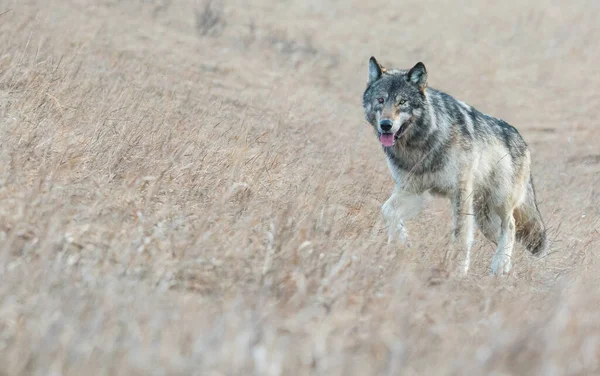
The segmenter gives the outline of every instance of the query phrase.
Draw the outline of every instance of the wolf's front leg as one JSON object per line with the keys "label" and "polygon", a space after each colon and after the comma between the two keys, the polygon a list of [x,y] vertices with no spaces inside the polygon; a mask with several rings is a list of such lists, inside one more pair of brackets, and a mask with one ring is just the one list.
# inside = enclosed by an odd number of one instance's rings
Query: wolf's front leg
{"label": "wolf's front leg", "polygon": [[382,207],[382,212],[388,231],[388,243],[395,239],[399,239],[405,245],[408,239],[408,234],[403,221],[414,217],[421,211],[424,205],[424,199],[422,195],[413,194],[400,189],[396,188],[392,194]]}
{"label": "wolf's front leg", "polygon": [[459,184],[452,198],[453,210],[453,232],[454,254],[450,261],[454,264],[453,269],[458,270],[459,274],[466,275],[470,265],[470,251],[474,237],[474,221],[473,198],[473,179],[472,175],[469,171],[460,175]]}

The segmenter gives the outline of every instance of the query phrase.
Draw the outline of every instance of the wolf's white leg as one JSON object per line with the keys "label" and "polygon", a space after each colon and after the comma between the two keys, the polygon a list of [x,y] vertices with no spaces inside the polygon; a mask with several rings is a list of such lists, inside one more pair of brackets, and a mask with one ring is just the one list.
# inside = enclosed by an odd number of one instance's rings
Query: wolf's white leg
{"label": "wolf's white leg", "polygon": [[466,275],[470,265],[470,251],[474,237],[474,220],[473,197],[473,177],[471,173],[471,169],[466,169],[460,176],[458,188],[452,197],[453,211],[453,236],[454,250],[453,261],[460,274]]}
{"label": "wolf's white leg", "polygon": [[509,272],[512,266],[512,255],[515,239],[515,223],[513,215],[513,209],[504,212],[501,216],[502,219],[501,224],[501,231],[499,236],[497,249],[492,259],[491,268],[492,274],[495,275],[505,274]]}
{"label": "wolf's white leg", "polygon": [[424,205],[424,196],[413,194],[397,188],[383,205],[381,210],[388,230],[388,243],[397,238],[405,245],[408,239],[408,234],[403,221],[414,217],[421,211]]}

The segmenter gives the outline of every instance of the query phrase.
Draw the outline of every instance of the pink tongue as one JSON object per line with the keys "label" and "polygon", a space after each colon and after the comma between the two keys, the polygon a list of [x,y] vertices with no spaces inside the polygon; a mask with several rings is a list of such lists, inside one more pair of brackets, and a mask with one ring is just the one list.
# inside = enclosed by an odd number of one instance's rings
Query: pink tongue
{"label": "pink tongue", "polygon": [[386,133],[380,135],[380,141],[383,146],[388,147],[393,145],[395,140],[394,139],[394,134]]}

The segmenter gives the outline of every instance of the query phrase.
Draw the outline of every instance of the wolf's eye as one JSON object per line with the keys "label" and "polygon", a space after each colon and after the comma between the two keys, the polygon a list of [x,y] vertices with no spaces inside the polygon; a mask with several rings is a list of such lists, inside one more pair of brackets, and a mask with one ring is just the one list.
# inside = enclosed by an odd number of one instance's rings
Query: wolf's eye
{"label": "wolf's eye", "polygon": [[379,104],[383,104],[384,102],[384,98],[380,98],[382,97],[378,98],[377,99],[377,100]]}
{"label": "wolf's eye", "polygon": [[398,103],[400,104],[398,105],[402,105],[406,103],[406,100],[404,99],[400,99]]}

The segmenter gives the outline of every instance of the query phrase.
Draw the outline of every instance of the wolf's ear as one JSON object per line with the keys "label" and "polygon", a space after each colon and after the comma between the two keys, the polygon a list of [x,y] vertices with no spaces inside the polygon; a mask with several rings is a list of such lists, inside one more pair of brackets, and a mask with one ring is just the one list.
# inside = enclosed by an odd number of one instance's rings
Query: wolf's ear
{"label": "wolf's ear", "polygon": [[419,87],[420,91],[424,92],[427,85],[427,72],[425,66],[422,62],[418,62],[408,73],[408,80]]}
{"label": "wolf's ear", "polygon": [[369,61],[369,68],[368,83],[370,84],[378,80],[382,76],[383,72],[382,68],[374,57],[371,57]]}

